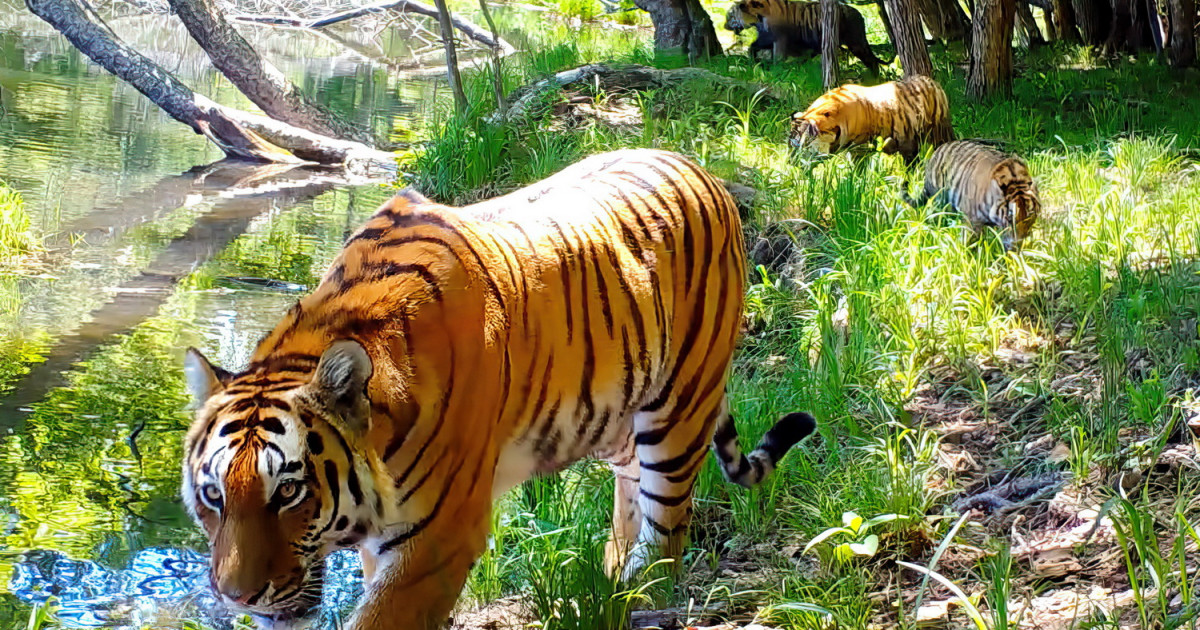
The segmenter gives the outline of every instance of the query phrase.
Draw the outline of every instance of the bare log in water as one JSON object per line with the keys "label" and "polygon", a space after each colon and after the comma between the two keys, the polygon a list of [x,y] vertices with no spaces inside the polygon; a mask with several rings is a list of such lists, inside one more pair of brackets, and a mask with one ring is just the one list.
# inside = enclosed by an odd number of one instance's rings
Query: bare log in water
{"label": "bare log in water", "polygon": [[251,44],[244,39],[225,18],[223,13],[214,0],[167,0],[193,38],[205,51],[216,67],[244,94],[268,116],[327,136],[367,143],[372,141],[368,132],[347,122],[328,109],[313,101],[290,81],[272,64],[261,57]]}
{"label": "bare log in water", "polygon": [[266,117],[223,106],[191,90],[167,71],[123,42],[90,7],[78,0],[26,0],[27,7],[65,36],[77,48],[95,62],[131,85],[174,118],[207,137],[231,157],[267,162],[287,163],[312,162],[344,165],[353,171],[395,170],[393,156],[360,143],[332,138]]}
{"label": "bare log in water", "polygon": [[[313,29],[320,29],[338,23],[372,14],[393,11],[404,13],[412,13],[437,18],[439,13],[436,7],[413,0],[391,0],[378,3],[335,13],[316,20],[308,20],[284,16],[250,15],[245,14],[234,16],[235,20],[271,25]],[[488,47],[498,47],[501,53],[507,55],[515,50],[511,44],[501,38],[497,37],[475,24],[457,15],[451,14],[451,20],[455,28],[471,39]]]}

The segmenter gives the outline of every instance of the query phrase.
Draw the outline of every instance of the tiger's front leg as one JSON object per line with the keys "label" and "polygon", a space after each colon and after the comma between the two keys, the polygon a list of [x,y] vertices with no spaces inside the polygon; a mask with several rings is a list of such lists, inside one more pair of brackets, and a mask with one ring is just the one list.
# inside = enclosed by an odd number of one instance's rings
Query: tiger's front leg
{"label": "tiger's front leg", "polygon": [[382,553],[374,554],[376,565],[357,612],[348,626],[351,630],[441,630],[450,615],[475,561],[485,551],[491,502],[485,502],[484,506],[454,511],[459,518],[442,518],[410,543]]}

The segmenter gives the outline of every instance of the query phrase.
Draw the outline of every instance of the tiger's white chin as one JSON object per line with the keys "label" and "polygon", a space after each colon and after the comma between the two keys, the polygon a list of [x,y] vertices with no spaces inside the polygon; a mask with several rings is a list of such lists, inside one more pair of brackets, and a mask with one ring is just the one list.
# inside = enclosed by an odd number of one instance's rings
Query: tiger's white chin
{"label": "tiger's white chin", "polygon": [[314,627],[319,619],[318,608],[314,608],[305,614],[289,611],[268,616],[256,614],[250,614],[261,630],[308,630]]}

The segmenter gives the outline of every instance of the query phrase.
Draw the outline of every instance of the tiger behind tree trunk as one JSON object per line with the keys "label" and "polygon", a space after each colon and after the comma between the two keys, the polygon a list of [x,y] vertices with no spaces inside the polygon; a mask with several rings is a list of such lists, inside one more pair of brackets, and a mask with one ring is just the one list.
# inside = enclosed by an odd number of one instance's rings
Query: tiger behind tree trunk
{"label": "tiger behind tree trunk", "polygon": [[[819,4],[815,2],[797,2],[786,0],[742,0],[731,7],[726,17],[726,29],[738,32],[753,25],[759,30],[759,39],[763,37],[764,31],[770,35],[773,54],[776,59],[819,54],[822,35]],[[838,4],[838,27],[840,44],[845,47],[875,74],[883,63],[874,53],[867,39],[865,22],[861,14],[854,8],[846,5]],[[751,49],[751,57],[761,48],[757,41]]]}
{"label": "tiger behind tree trunk", "polygon": [[986,144],[964,140],[947,143],[935,150],[927,163],[923,196],[917,200],[909,200],[914,205],[922,205],[940,192],[944,192],[949,203],[962,214],[977,236],[987,225],[1000,229],[1001,240],[1006,250],[1018,250],[1032,229],[1041,208],[1037,188],[1025,163],[1018,157],[1006,154]]}
{"label": "tiger behind tree trunk", "polygon": [[679,558],[691,514],[692,489],[710,445],[729,480],[750,487],[765,478],[788,449],[816,426],[809,414],[791,413],[769,430],[755,451],[742,456],[724,390],[743,311],[746,265],[738,214],[732,198],[712,176],[678,155],[648,149],[596,155],[528,188],[465,208],[442,207],[408,191],[389,200],[348,242],[313,294],[300,301],[256,348],[246,369],[235,374],[214,367],[194,349],[188,352],[184,370],[200,407],[186,440],[182,496],[211,541],[213,585],[226,601],[275,628],[303,616],[319,601],[323,556],[338,548],[359,548],[367,587],[350,628],[432,630],[443,625],[477,556],[485,549],[493,498],[536,473],[556,471],[590,454],[610,461],[617,478],[613,527],[605,558],[612,572],[644,567],[656,545],[664,555]]}
{"label": "tiger behind tree trunk", "polygon": [[814,101],[806,111],[793,114],[789,141],[796,149],[813,145],[821,152],[832,153],[849,146],[871,142],[878,138],[885,138],[883,149],[886,153],[898,152],[908,161],[914,160],[923,141],[937,146],[954,139],[948,103],[944,90],[933,79],[919,75],[871,87],[849,84],[831,90]]}
{"label": "tiger behind tree trunk", "polygon": [[[756,21],[753,25],[756,32],[756,38],[750,45],[748,49],[748,56],[752,59],[756,59],[762,51],[773,52],[774,48],[775,37],[767,28],[764,21]],[[737,34],[750,27],[742,19],[742,15],[738,5],[734,4],[727,10],[725,28]],[[784,57],[807,57],[812,55],[814,51],[804,47],[802,38],[796,37],[788,39],[788,48],[784,53]]]}

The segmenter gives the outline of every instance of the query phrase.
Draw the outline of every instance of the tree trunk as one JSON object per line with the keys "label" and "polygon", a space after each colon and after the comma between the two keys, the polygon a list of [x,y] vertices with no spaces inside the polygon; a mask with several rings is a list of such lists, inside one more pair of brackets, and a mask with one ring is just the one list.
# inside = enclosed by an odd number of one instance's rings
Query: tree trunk
{"label": "tree trunk", "polygon": [[1012,66],[1012,40],[1015,12],[1015,0],[977,0],[972,32],[970,68],[968,74],[968,92],[974,99],[983,99],[998,95],[1007,95],[1011,93]]}
{"label": "tree trunk", "polygon": [[883,0],[875,0],[875,3],[878,9],[880,17],[888,36],[889,41],[895,41],[896,37],[894,33],[892,25]]}
{"label": "tree trunk", "polygon": [[1076,24],[1079,28],[1083,43],[1093,46],[1100,46],[1104,44],[1110,34],[1113,22],[1113,10],[1108,0],[1072,0]]}
{"label": "tree trunk", "polygon": [[1031,6],[1023,0],[1018,0],[1016,4],[1016,12],[1024,33],[1027,47],[1031,48],[1045,44],[1046,42],[1033,14]]}
{"label": "tree trunk", "polygon": [[499,32],[493,19],[486,0],[479,0],[480,8],[492,32],[493,40],[495,44],[489,47],[491,56],[493,88],[497,111],[503,111],[505,107],[501,53]]}
{"label": "tree trunk", "polygon": [[699,0],[635,0],[636,6],[650,13],[654,28],[655,47],[660,50],[679,49],[692,60],[722,55],[722,49],[711,20]]}
{"label": "tree trunk", "polygon": [[395,170],[395,161],[392,155],[358,143],[326,137],[279,121],[222,106],[191,90],[165,70],[121,41],[93,10],[79,0],[26,0],[27,7],[36,15],[50,24],[93,61],[127,82],[174,118],[209,138],[229,156],[260,161],[291,162],[306,160],[328,164],[342,164],[354,170],[373,169]]}
{"label": "tree trunk", "polygon": [[928,52],[920,20],[912,0],[885,0],[887,12],[892,22],[895,47],[906,77],[918,75],[932,76],[932,65]]}
{"label": "tree trunk", "polygon": [[1172,66],[1179,68],[1191,67],[1196,62],[1196,45],[1193,27],[1196,14],[1195,0],[1168,0],[1169,34],[1169,60]]}
{"label": "tree trunk", "polygon": [[1053,20],[1055,39],[1075,44],[1083,42],[1076,23],[1075,10],[1071,0],[1054,0]]}
{"label": "tree trunk", "polygon": [[826,90],[833,89],[839,85],[838,70],[838,59],[837,54],[840,44],[838,28],[839,21],[838,17],[839,9],[837,0],[820,0],[821,46],[822,79]]}
{"label": "tree trunk", "polygon": [[926,29],[932,38],[944,42],[964,40],[968,32],[968,19],[957,0],[916,0],[916,4]]}
{"label": "tree trunk", "polygon": [[293,84],[276,68],[262,57],[228,22],[214,0],[167,0],[193,38],[206,52],[216,67],[243,93],[270,117],[326,136],[366,142],[371,142],[370,134],[342,120],[335,114],[311,100]]}
{"label": "tree trunk", "polygon": [[439,24],[445,52],[445,61],[447,68],[447,76],[450,87],[453,93],[457,111],[461,114],[467,110],[468,102],[464,90],[458,64],[454,30],[450,12],[445,0],[434,0],[438,11]]}

